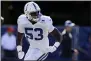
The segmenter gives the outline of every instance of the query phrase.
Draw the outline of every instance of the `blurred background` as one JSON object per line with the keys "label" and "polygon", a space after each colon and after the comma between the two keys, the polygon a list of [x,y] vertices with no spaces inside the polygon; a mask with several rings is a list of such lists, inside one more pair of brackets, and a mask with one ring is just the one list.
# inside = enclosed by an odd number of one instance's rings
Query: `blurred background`
{"label": "blurred background", "polygon": [[[89,1],[34,1],[40,6],[41,10],[41,12],[45,15],[47,15],[51,17],[53,21],[54,26],[56,26],[60,31],[61,32],[63,31],[64,27],[64,23],[66,20],[70,20],[76,24],[77,25],[73,28],[72,33],[73,37],[72,41],[73,39],[72,47],[77,49],[79,53],[77,57],[79,57],[76,59],[81,60],[91,60],[91,52],[90,54],[91,48],[91,2]],[[11,26],[13,27],[15,31],[13,32],[13,36],[14,34],[16,38],[17,32],[17,19],[19,15],[23,14],[24,7],[25,3],[29,2],[27,1],[1,1],[1,16],[4,17],[4,22],[2,26],[1,27],[1,33],[2,37],[7,31],[7,28]],[[56,60],[58,60],[56,59],[61,60],[60,55],[61,45],[60,48],[55,52],[53,53],[55,54],[50,54],[48,58],[48,59],[52,59],[51,58]],[[23,50],[26,52],[28,48],[29,45],[24,36],[23,41],[23,46],[24,46]],[[49,35],[50,40],[50,42],[51,46],[54,42],[51,41],[51,40],[55,40],[50,36]],[[3,47],[2,49],[2,53],[3,51],[2,58],[6,56],[4,56]]]}
{"label": "blurred background", "polygon": [[[41,9],[41,11],[43,14],[51,16],[54,22],[54,25],[63,25],[65,20],[69,20],[68,19],[72,20],[73,23],[74,21],[77,25],[84,26],[91,26],[91,17],[90,19],[91,15],[91,2],[87,1],[89,2],[85,1],[86,2],[82,1],[78,1],[80,2],[75,1],[71,2],[73,1],[60,1],[62,2],[57,1],[53,2],[54,1],[47,1],[49,2],[45,1],[40,1],[42,2],[38,1],[35,3],[38,3]],[[19,15],[23,13],[24,4],[28,1],[23,1],[25,2],[21,1],[20,2],[18,1],[2,1],[1,4],[1,14],[5,19],[4,25],[5,24],[12,24],[16,25],[17,23],[17,19]]]}

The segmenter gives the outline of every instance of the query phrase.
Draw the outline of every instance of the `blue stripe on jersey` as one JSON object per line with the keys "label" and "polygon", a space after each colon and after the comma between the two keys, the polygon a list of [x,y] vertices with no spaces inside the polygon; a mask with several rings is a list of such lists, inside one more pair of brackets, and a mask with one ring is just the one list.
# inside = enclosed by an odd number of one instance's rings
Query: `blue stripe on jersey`
{"label": "blue stripe on jersey", "polygon": [[40,57],[39,58],[37,61],[41,61],[46,59],[48,55],[48,53],[46,54],[44,54]]}
{"label": "blue stripe on jersey", "polygon": [[38,61],[46,54],[43,54],[43,55],[39,57],[37,61]]}
{"label": "blue stripe on jersey", "polygon": [[48,54],[46,54],[46,56],[42,58],[42,61],[44,61],[48,56]]}

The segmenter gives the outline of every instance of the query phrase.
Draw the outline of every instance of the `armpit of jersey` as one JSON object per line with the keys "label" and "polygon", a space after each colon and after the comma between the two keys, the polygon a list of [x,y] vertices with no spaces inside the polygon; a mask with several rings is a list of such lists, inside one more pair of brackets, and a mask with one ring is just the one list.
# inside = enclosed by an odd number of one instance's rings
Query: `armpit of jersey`
{"label": "armpit of jersey", "polygon": [[53,26],[53,22],[51,18],[48,16],[43,15],[42,17],[41,15],[41,20],[43,23],[47,25],[49,33],[53,31],[55,27]]}
{"label": "armpit of jersey", "polygon": [[24,27],[22,26],[26,23],[26,19],[27,20],[25,15],[20,15],[18,18],[17,22],[18,26],[18,32],[23,33],[24,33]]}

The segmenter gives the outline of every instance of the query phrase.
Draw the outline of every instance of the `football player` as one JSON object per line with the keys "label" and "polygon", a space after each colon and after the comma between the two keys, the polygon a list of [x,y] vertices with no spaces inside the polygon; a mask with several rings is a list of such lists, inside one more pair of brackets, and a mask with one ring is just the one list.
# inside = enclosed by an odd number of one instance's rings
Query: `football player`
{"label": "football player", "polygon": [[[30,44],[29,48],[24,58],[24,60],[42,60],[46,59],[46,56],[47,58],[49,52],[53,53],[59,46],[62,40],[61,41],[61,36],[59,30],[58,32],[57,28],[52,25],[53,24],[52,19],[48,16],[42,15],[41,12],[40,7],[34,2],[29,2],[25,4],[24,9],[24,14],[23,14],[18,17],[18,22],[17,20],[18,26],[18,41],[17,39],[18,43],[17,49],[18,53],[18,57],[21,59],[23,58],[24,54],[24,52],[22,50],[22,40],[23,34],[24,34]],[[49,46],[49,43],[48,34],[50,34],[54,36],[56,40],[53,46]]]}

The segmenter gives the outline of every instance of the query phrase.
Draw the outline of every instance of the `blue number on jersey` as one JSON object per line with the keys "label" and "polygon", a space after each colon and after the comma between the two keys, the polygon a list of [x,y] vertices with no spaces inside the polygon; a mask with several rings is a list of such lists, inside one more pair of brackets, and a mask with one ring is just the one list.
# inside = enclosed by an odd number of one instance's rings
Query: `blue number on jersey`
{"label": "blue number on jersey", "polygon": [[33,31],[33,28],[25,28],[25,32],[27,36],[25,37],[32,39],[33,39],[33,34],[32,33],[28,33],[28,31]]}
{"label": "blue number on jersey", "polygon": [[[38,40],[42,40],[43,38],[43,30],[40,28],[33,28],[35,29],[31,28],[25,28],[25,32],[27,36],[25,37],[32,39]],[[40,32],[38,34],[36,33],[38,36],[34,38],[32,31],[33,32]],[[31,31],[31,33],[29,32],[27,31]]]}

